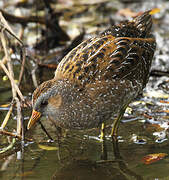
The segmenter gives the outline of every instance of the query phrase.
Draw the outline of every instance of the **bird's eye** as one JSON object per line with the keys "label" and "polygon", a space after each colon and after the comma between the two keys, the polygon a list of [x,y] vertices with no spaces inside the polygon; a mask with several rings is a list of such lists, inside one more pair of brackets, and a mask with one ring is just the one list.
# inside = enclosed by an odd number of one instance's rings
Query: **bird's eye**
{"label": "bird's eye", "polygon": [[45,101],[41,103],[41,106],[45,106],[48,105],[48,101]]}

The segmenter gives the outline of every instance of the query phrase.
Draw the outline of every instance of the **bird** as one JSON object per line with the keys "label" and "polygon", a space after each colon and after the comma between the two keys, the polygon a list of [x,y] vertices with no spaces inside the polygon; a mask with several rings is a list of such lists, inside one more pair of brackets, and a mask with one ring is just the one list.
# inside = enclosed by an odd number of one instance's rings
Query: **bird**
{"label": "bird", "polygon": [[84,41],[72,50],[62,59],[57,68],[53,79],[44,82],[34,91],[32,99],[32,114],[27,126],[28,130],[38,122],[42,116],[45,116],[58,127],[67,129],[82,130],[100,127],[101,125],[108,124],[112,124],[112,137],[118,135],[119,125],[127,107],[143,90],[148,82],[150,69],[156,46],[156,41],[151,31],[152,27],[152,10],[149,10],[135,17],[131,20],[125,20],[116,25],[113,25],[103,32],[96,36]]}

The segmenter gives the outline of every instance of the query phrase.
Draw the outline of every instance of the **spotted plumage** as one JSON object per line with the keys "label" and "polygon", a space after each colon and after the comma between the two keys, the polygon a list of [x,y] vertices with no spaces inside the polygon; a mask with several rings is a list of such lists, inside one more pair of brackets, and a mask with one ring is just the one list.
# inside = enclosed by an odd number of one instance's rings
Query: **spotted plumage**
{"label": "spotted plumage", "polygon": [[83,42],[67,54],[60,63],[55,73],[55,77],[53,79],[43,83],[35,91],[33,97],[33,114],[29,122],[28,127],[29,128],[37,121],[36,114],[46,115],[58,126],[73,129],[83,129],[97,127],[102,123],[113,123],[111,116],[120,114],[119,118],[114,124],[115,129],[117,132],[118,122],[122,116],[126,107],[143,89],[148,81],[150,68],[156,45],[155,39],[150,32],[152,24],[152,19],[149,10],[143,14],[135,18],[131,21],[125,21],[113,26],[96,37],[90,39]]}

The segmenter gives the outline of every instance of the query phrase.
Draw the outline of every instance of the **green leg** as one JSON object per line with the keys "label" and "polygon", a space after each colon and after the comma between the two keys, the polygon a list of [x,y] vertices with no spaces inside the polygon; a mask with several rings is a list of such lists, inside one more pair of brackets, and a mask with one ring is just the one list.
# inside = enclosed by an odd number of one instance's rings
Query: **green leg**
{"label": "green leg", "polygon": [[100,137],[101,141],[103,141],[105,137],[105,125],[106,124],[102,123],[101,128],[101,133]]}
{"label": "green leg", "polygon": [[103,160],[107,160],[107,151],[105,143],[105,123],[102,123],[101,126],[101,133],[100,138],[102,145],[102,150],[101,153],[102,151],[101,158]]}
{"label": "green leg", "polygon": [[105,139],[102,139],[104,140],[100,143],[102,143],[101,150],[101,160],[102,160],[106,161],[107,159],[107,149],[105,141]]}
{"label": "green leg", "polygon": [[111,134],[112,137],[117,136],[119,125],[122,118],[128,105],[128,104],[124,106],[120,111],[118,117],[114,120],[112,129]]}

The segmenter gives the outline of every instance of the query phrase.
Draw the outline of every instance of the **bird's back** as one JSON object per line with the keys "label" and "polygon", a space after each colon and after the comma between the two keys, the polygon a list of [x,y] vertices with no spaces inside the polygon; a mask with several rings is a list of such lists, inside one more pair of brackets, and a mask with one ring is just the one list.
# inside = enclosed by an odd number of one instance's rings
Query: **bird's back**
{"label": "bird's back", "polygon": [[155,48],[155,42],[154,38],[139,38],[119,37],[115,37],[110,34],[104,36],[93,38],[84,42],[77,47],[66,56],[61,62],[56,72],[55,77],[60,76],[60,74],[65,78],[77,83],[83,85],[97,81],[109,79],[113,79],[120,80],[127,79],[132,81],[133,79],[140,80],[144,87],[147,82],[147,79],[149,72],[150,67]]}
{"label": "bird's back", "polygon": [[135,18],[131,21],[125,21],[117,25],[110,28],[102,33],[97,37],[95,37],[83,42],[66,55],[59,65],[55,73],[55,78],[59,79],[61,77],[80,85],[84,86],[87,84],[109,79],[124,80],[124,79],[133,80],[138,80],[142,84],[144,89],[147,82],[150,68],[156,45],[154,37],[150,33],[151,28],[152,24],[152,19],[149,13],[151,11],[147,11],[141,16]]}

